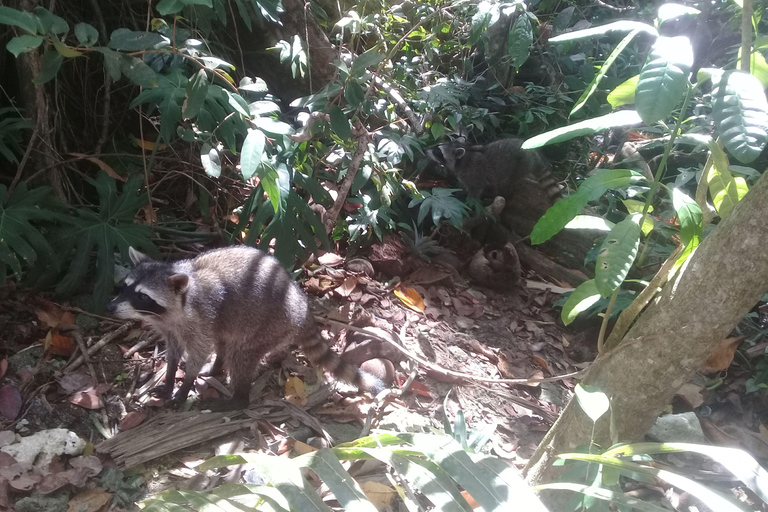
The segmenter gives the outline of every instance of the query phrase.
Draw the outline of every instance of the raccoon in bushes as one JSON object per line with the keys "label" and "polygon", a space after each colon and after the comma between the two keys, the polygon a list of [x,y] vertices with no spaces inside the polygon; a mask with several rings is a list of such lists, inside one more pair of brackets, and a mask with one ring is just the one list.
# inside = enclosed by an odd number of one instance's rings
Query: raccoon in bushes
{"label": "raccoon in bushes", "polygon": [[560,187],[550,171],[550,165],[538,151],[521,149],[523,140],[516,138],[506,138],[482,145],[470,145],[463,136],[455,139],[428,149],[427,154],[430,159],[442,165],[457,178],[462,187],[470,196],[482,199],[493,199],[500,196],[508,200],[513,194],[516,186],[521,180],[532,177],[536,179],[544,190],[551,202],[561,198]]}
{"label": "raccoon in bushes", "polygon": [[215,352],[214,373],[224,369],[228,371],[233,389],[233,399],[215,401],[207,407],[216,410],[229,410],[247,407],[255,370],[263,357],[279,347],[298,345],[312,364],[329,372],[336,378],[356,385],[360,390],[378,393],[385,386],[379,379],[342,360],[330,348],[322,337],[309,308],[309,299],[274,257],[254,248],[240,246],[210,250],[190,259],[173,262],[156,261],[131,247],[128,253],[135,268],[126,277],[119,295],[108,304],[108,311],[119,318],[140,320],[163,336],[167,343],[167,376],[159,393],[168,399],[173,391],[176,372],[181,355],[186,354],[186,372],[182,385],[172,399],[177,405],[185,401],[197,376],[210,355]]}

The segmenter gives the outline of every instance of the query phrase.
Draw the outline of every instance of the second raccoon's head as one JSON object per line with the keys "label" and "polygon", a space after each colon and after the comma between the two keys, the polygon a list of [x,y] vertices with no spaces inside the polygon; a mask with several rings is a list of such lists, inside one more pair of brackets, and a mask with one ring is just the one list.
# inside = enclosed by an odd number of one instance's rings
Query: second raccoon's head
{"label": "second raccoon's head", "polygon": [[449,172],[455,172],[461,159],[467,154],[465,138],[461,137],[426,150],[428,158],[439,164],[444,166]]}
{"label": "second raccoon's head", "polygon": [[151,323],[164,320],[170,315],[181,312],[189,284],[189,275],[177,272],[172,264],[153,260],[146,255],[131,247],[128,252],[134,268],[124,279],[123,285],[117,297],[108,303],[107,308],[108,312],[119,318],[141,320]]}

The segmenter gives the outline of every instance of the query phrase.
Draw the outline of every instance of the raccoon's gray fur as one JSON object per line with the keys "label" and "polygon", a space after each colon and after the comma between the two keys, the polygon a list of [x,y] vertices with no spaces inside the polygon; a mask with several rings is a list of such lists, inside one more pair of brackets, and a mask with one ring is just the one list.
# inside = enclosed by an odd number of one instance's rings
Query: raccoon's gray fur
{"label": "raccoon's gray fur", "polygon": [[516,138],[505,138],[483,145],[470,145],[461,137],[426,150],[430,159],[442,165],[457,178],[463,188],[470,196],[482,199],[501,197],[508,199],[512,196],[516,185],[523,179],[530,177],[537,179],[549,198],[554,201],[560,198],[560,188],[550,171],[550,165],[537,150],[525,150],[521,148],[523,140]]}
{"label": "raccoon's gray fur", "polygon": [[122,291],[108,306],[108,311],[120,318],[141,320],[164,336],[167,342],[167,377],[161,392],[167,397],[172,393],[177,366],[182,353],[186,353],[186,371],[183,383],[174,397],[176,403],[184,402],[198,374],[210,355],[215,351],[214,373],[224,368],[228,370],[233,387],[232,401],[218,400],[214,408],[222,410],[247,406],[249,392],[256,368],[261,358],[279,347],[298,344],[312,364],[331,373],[338,379],[355,384],[360,389],[376,393],[385,387],[380,380],[343,361],[329,347],[322,337],[309,308],[309,299],[274,258],[256,249],[242,246],[210,250],[194,258],[170,263],[155,261],[132,248],[128,251],[135,268],[125,279]]}

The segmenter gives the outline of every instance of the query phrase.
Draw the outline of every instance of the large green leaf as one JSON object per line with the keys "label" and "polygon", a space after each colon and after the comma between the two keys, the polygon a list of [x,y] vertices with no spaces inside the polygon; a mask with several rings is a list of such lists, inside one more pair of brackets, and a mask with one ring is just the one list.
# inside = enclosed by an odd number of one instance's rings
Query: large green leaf
{"label": "large green leaf", "polygon": [[38,36],[24,35],[12,38],[7,44],[5,48],[16,57],[22,53],[30,51],[40,46],[43,41],[43,38]]}
{"label": "large green leaf", "polygon": [[517,17],[510,29],[508,41],[508,53],[511,60],[511,64],[518,69],[522,66],[529,57],[530,47],[533,43],[533,32],[530,20],[525,12],[521,12]]}
{"label": "large green leaf", "polygon": [[751,74],[738,71],[727,71],[719,79],[712,77],[715,86],[712,92],[713,101],[713,115],[718,133],[730,153],[743,163],[750,163],[758,157],[768,141],[768,103],[759,80]]}
{"label": "large green leaf", "polygon": [[326,448],[307,454],[297,461],[303,466],[312,469],[328,487],[345,510],[364,512],[376,512],[376,508],[368,499],[360,487],[344,468],[331,450]]}
{"label": "large green leaf", "polygon": [[557,202],[545,212],[533,228],[531,235],[531,244],[540,244],[548,240],[572,221],[583,209],[589,202],[598,199],[609,189],[618,189],[642,182],[645,178],[640,173],[627,169],[614,169],[600,172],[584,180],[579,187],[576,193]]}
{"label": "large green leaf", "polygon": [[48,50],[43,55],[41,63],[41,72],[33,81],[39,84],[43,84],[54,78],[58,72],[63,61],[62,55],[58,52],[54,50]]}
{"label": "large green leaf", "polygon": [[607,99],[611,106],[615,109],[623,105],[633,104],[635,101],[635,94],[640,75],[635,75],[616,87],[612,92],[608,94]]}
{"label": "large green leaf", "polygon": [[713,164],[710,168],[706,178],[710,195],[714,206],[719,215],[723,218],[727,217],[735,206],[747,192],[747,188],[746,181],[740,177],[734,177],[730,171],[728,158],[726,154],[716,141],[709,139],[708,146],[711,152]]}
{"label": "large green leaf", "polygon": [[628,32],[636,30],[641,31],[653,36],[657,36],[658,32],[653,26],[634,21],[626,20],[619,21],[600,26],[578,31],[571,32],[554,37],[548,40],[552,43],[559,43],[578,40],[596,36],[609,34],[615,32]]}
{"label": "large green leaf", "polygon": [[51,221],[57,217],[57,213],[40,207],[40,204],[50,196],[50,187],[39,187],[28,191],[26,184],[22,183],[14,190],[12,195],[8,196],[6,185],[0,185],[0,279],[6,280],[8,268],[19,278],[22,273],[22,264],[19,258],[25,262],[27,267],[33,266],[40,258],[45,264],[58,268],[60,258],[54,252],[47,239],[32,222],[37,221]]}
{"label": "large green leaf", "polygon": [[78,23],[75,27],[75,34],[77,38],[80,45],[88,47],[95,45],[98,41],[99,35],[97,29],[90,25],[86,23]]}
{"label": "large green leaf", "polygon": [[673,205],[676,211],[680,225],[681,242],[686,248],[692,243],[695,249],[698,244],[702,234],[702,225],[703,215],[701,209],[697,203],[678,188],[673,189]]}
{"label": "large green leaf", "polygon": [[641,231],[638,221],[639,214],[628,216],[613,227],[604,240],[599,252],[596,263],[595,282],[598,290],[603,297],[608,297],[623,283],[637,255],[641,235]]}
{"label": "large green leaf", "polygon": [[442,219],[446,219],[453,226],[460,228],[468,211],[466,204],[453,196],[453,193],[459,191],[459,189],[435,188],[430,191],[421,191],[423,198],[419,199],[412,199],[409,204],[409,208],[419,205],[419,210],[417,222],[419,225],[423,222],[427,215],[431,213],[433,223],[437,226]]}
{"label": "large green leaf", "polygon": [[241,171],[243,178],[247,180],[251,178],[261,164],[263,154],[266,142],[266,138],[263,132],[257,129],[249,129],[248,133],[243,144],[240,161]]}
{"label": "large green leaf", "polygon": [[[640,29],[635,29],[628,34],[616,47],[605,61],[601,67],[599,73],[595,76],[590,84],[577,101],[570,113],[571,116],[577,112],[585,105],[587,101],[597,89],[598,86],[609,70],[614,62],[626,47],[637,35],[641,33]],[[619,105],[613,105],[609,94],[609,101],[615,109]],[[634,87],[631,92],[634,99]]]}
{"label": "large green leaf", "polygon": [[0,24],[16,26],[32,34],[37,34],[38,22],[36,16],[29,12],[21,11],[5,6],[0,6]]}
{"label": "large green leaf", "polygon": [[602,487],[572,483],[552,483],[535,486],[534,491],[549,490],[567,490],[576,492],[608,502],[613,502],[624,507],[628,510],[639,510],[645,512],[669,512],[669,508],[660,506],[635,498],[628,496],[622,492],[615,492]]}
{"label": "large green leaf", "polygon": [[354,60],[349,74],[354,77],[360,77],[368,67],[376,65],[387,57],[374,49],[368,50],[361,54]]}
{"label": "large green leaf", "polygon": [[120,28],[111,33],[108,46],[112,49],[131,52],[155,49],[171,45],[169,39],[156,32],[134,31],[124,28]]}
{"label": "large green leaf", "polygon": [[578,286],[570,295],[563,306],[561,313],[561,319],[566,326],[572,323],[580,313],[586,310],[598,301],[601,297],[594,280],[588,280]]}
{"label": "large green leaf", "polygon": [[34,12],[40,22],[43,32],[40,33],[48,32],[59,35],[67,33],[69,30],[69,25],[66,20],[42,7],[36,7]]}
{"label": "large green leaf", "polygon": [[635,106],[644,123],[650,125],[667,118],[675,107],[680,101],[689,84],[688,78],[694,57],[692,47],[687,37],[679,36],[677,37],[659,37],[653,46],[647,61],[641,71],[635,95]]}
{"label": "large green leaf", "polygon": [[188,81],[185,92],[185,99],[182,108],[182,114],[184,119],[189,119],[195,117],[203,106],[208,92],[208,78],[205,70],[201,69]]}
{"label": "large green leaf", "polygon": [[330,121],[331,127],[338,137],[343,140],[347,140],[351,139],[351,131],[349,122],[346,116],[338,105],[334,105],[329,111]]}
{"label": "large green leaf", "polygon": [[134,218],[138,210],[146,204],[148,196],[145,192],[140,192],[144,178],[137,174],[132,175],[122,187],[122,192],[118,194],[115,180],[107,175],[105,171],[100,171],[95,180],[88,179],[95,187],[99,197],[99,206],[98,213],[86,208],[81,208],[71,228],[61,231],[57,246],[62,246],[64,254],[74,250],[74,257],[66,274],[55,290],[65,296],[76,292],[82,284],[84,278],[93,267],[91,255],[93,250],[97,250],[96,265],[96,281],[93,292],[95,308],[100,311],[105,305],[113,287],[114,255],[117,249],[126,261],[129,247],[135,247],[155,255],[158,251],[149,239],[152,233],[149,226],[135,223]]}
{"label": "large green leaf", "polygon": [[637,125],[643,122],[637,112],[633,110],[623,110],[595,118],[582,121],[544,133],[526,140],[521,147],[524,149],[531,149],[541,147],[547,145],[566,141],[580,136],[587,135],[610,128]]}

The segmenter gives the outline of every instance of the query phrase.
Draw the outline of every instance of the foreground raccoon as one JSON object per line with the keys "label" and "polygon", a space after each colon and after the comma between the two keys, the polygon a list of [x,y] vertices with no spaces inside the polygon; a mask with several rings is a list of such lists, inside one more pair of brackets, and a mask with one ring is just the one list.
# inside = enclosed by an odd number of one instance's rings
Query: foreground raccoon
{"label": "foreground raccoon", "polygon": [[500,196],[509,199],[513,194],[515,187],[521,180],[532,176],[536,178],[550,200],[554,201],[560,198],[560,188],[550,171],[550,165],[537,150],[525,150],[521,148],[523,140],[515,138],[505,138],[483,145],[470,145],[461,137],[426,150],[430,159],[442,165],[457,178],[463,188],[470,196],[482,199],[492,199]]}
{"label": "foreground raccoon", "polygon": [[166,397],[170,397],[180,356],[186,352],[186,371],[183,383],[173,399],[177,403],[184,402],[198,374],[212,352],[217,353],[212,373],[227,369],[234,389],[232,400],[218,400],[213,408],[222,411],[248,406],[250,388],[258,362],[277,347],[298,344],[312,364],[331,373],[338,379],[355,384],[362,390],[378,393],[384,386],[380,380],[341,360],[324,341],[310,311],[308,298],[275,258],[256,249],[242,246],[210,250],[190,259],[169,263],[152,260],[145,255],[130,247],[129,254],[135,268],[125,279],[121,292],[107,307],[109,312],[120,318],[141,320],[164,336],[167,342],[167,377],[161,392]]}

